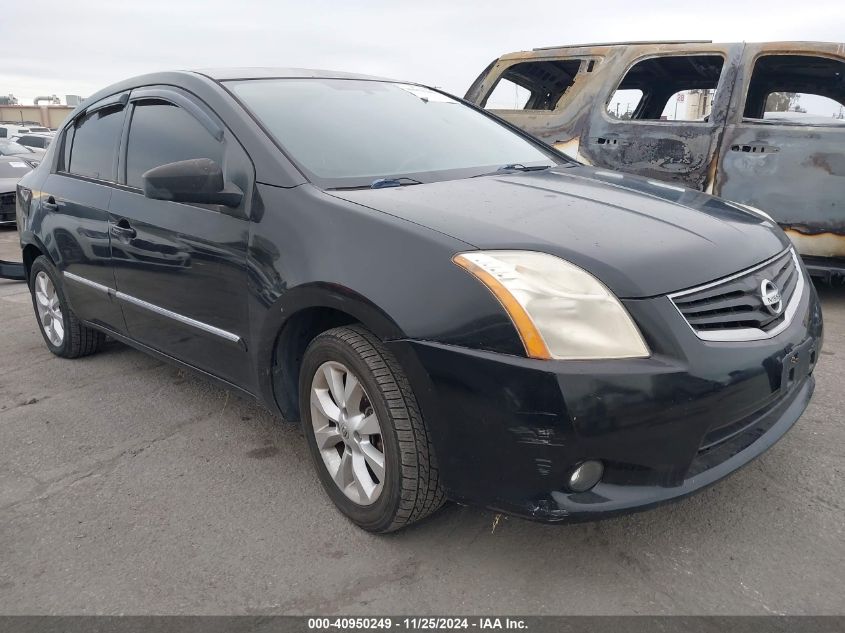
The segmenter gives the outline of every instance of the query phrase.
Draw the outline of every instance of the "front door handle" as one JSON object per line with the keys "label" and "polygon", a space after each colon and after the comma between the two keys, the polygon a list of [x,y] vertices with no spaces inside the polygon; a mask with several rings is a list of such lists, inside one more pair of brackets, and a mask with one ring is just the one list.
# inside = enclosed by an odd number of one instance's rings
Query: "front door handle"
{"label": "front door handle", "polygon": [[135,229],[131,227],[129,221],[122,217],[116,224],[112,224],[110,229],[113,236],[125,239],[132,239],[136,237],[137,233]]}

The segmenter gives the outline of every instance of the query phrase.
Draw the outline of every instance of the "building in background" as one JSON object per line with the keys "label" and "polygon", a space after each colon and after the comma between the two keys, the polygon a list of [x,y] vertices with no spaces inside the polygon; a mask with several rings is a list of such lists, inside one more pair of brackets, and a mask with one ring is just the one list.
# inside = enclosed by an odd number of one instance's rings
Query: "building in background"
{"label": "building in background", "polygon": [[713,100],[715,90],[690,90],[685,93],[686,120],[691,121],[702,120],[711,113]]}
{"label": "building in background", "polygon": [[18,123],[22,125],[41,126],[54,129],[60,126],[74,108],[85,99],[78,95],[65,95],[66,104],[62,106],[60,98],[56,95],[41,96],[34,98],[34,105],[22,105],[14,95],[0,96],[0,121],[8,123]]}

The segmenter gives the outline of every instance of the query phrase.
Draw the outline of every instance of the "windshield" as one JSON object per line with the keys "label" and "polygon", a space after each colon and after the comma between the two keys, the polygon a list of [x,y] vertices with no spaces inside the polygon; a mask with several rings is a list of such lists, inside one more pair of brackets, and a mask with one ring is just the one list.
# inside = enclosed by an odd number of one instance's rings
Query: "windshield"
{"label": "windshield", "polygon": [[325,187],[368,186],[377,179],[408,177],[423,182],[463,177],[490,171],[502,166],[517,164],[524,166],[557,164],[560,160],[487,116],[443,94],[420,86],[382,81],[307,78],[233,81],[228,85],[260,121],[292,159],[318,184]]}
{"label": "windshield", "polygon": [[32,150],[18,143],[11,141],[0,140],[0,155],[6,155],[23,154],[32,152]]}

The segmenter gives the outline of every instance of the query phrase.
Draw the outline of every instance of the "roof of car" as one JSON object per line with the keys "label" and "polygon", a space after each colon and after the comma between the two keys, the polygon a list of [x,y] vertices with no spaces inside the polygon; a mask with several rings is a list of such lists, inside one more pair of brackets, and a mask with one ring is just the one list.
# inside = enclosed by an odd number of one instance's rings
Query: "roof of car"
{"label": "roof of car", "polygon": [[387,78],[362,74],[339,71],[312,69],[277,67],[247,67],[243,68],[224,68],[198,69],[192,72],[199,73],[217,81],[223,81],[241,79],[295,78],[326,78],[395,81]]}
{"label": "roof of car", "polygon": [[[656,41],[642,41],[570,44],[538,47],[531,50],[516,51],[502,55],[500,59],[504,60],[517,59],[531,59],[553,57],[563,55],[605,55],[615,49],[626,48],[633,48],[640,52],[651,52],[666,53],[704,50],[736,45],[740,43],[714,42],[710,40],[658,40]],[[762,51],[780,53],[806,53],[814,47],[820,50],[841,53],[842,43],[815,41],[768,41],[764,42],[743,42],[742,44],[757,45]]]}

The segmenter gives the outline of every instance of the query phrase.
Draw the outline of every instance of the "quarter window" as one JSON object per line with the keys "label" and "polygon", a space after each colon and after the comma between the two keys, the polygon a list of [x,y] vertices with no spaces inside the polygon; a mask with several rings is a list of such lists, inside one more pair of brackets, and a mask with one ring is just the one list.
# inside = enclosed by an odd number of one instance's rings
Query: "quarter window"
{"label": "quarter window", "polygon": [[484,102],[484,107],[488,109],[509,109],[554,110],[563,96],[573,83],[581,65],[581,60],[552,60],[518,63],[506,69]]}
{"label": "quarter window", "polygon": [[756,61],[749,86],[744,113],[745,118],[780,124],[809,125],[845,125],[845,62],[831,58],[803,55],[766,55]]}
{"label": "quarter window", "polygon": [[214,139],[206,129],[195,118],[179,107],[163,101],[144,101],[137,104],[133,112],[128,141],[126,167],[126,184],[133,187],[142,188],[142,174],[148,170],[161,165],[184,160],[199,158],[207,158],[213,160],[222,167],[223,145]]}
{"label": "quarter window", "polygon": [[114,159],[123,122],[123,106],[114,106],[100,109],[83,117],[74,125],[73,140],[67,169],[71,174],[104,180],[112,180]]}
{"label": "quarter window", "polygon": [[688,55],[684,56],[664,56],[645,59],[635,64],[627,73],[607,104],[608,114],[614,118],[640,120],[706,121],[709,116],[724,64],[723,58],[718,55]]}

